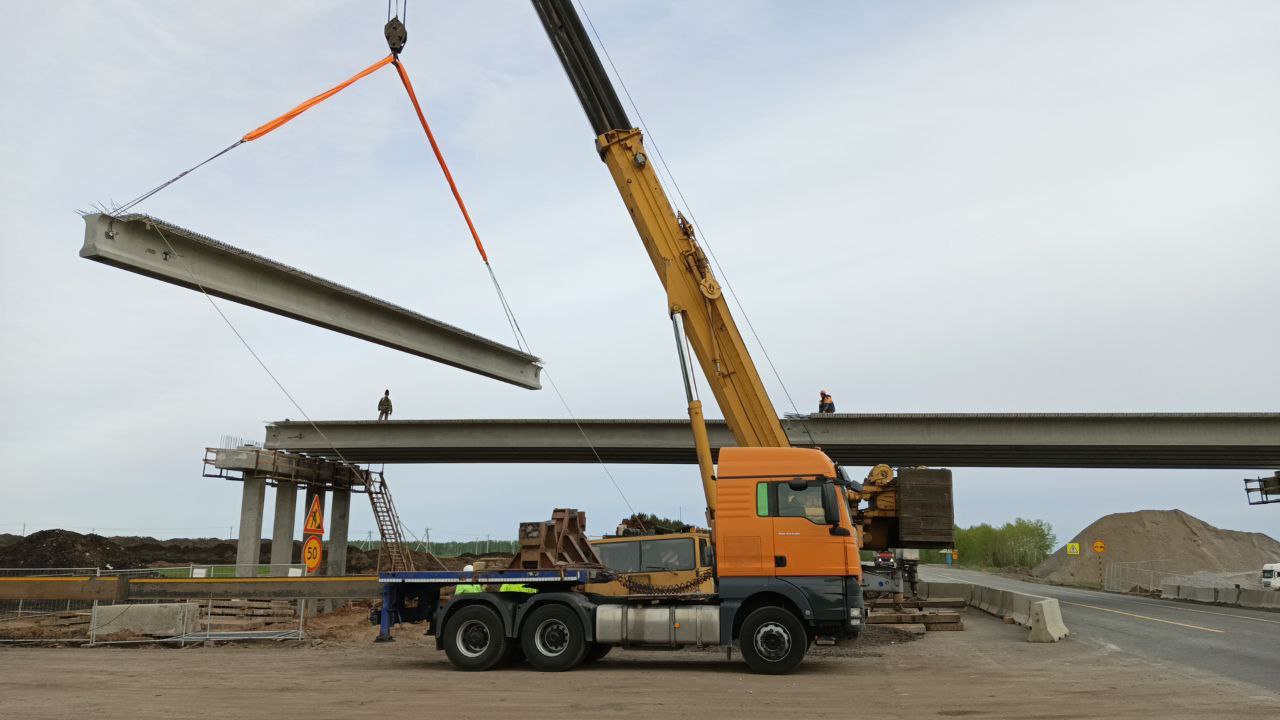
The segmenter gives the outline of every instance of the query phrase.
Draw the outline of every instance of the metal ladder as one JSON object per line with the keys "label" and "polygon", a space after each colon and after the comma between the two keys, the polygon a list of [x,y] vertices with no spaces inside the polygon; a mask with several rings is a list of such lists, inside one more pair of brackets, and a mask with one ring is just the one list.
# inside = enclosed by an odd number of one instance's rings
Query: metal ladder
{"label": "metal ladder", "polygon": [[369,471],[367,484],[368,494],[381,539],[378,557],[378,571],[385,572],[410,571],[414,570],[412,558],[408,548],[404,542],[398,515],[382,472]]}

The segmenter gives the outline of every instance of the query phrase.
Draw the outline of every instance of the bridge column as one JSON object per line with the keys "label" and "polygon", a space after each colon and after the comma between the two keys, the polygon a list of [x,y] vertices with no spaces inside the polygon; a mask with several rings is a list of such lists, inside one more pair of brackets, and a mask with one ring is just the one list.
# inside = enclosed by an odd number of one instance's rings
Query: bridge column
{"label": "bridge column", "polygon": [[348,545],[351,493],[349,489],[333,489],[332,494],[332,504],[329,521],[329,540],[327,550],[328,557],[326,570],[326,574],[332,576],[346,575],[347,549]]}
{"label": "bridge column", "polygon": [[250,577],[254,575],[254,566],[260,562],[263,515],[266,484],[265,477],[249,472],[244,472],[242,498],[236,561],[236,576],[241,577]]}
{"label": "bridge column", "polygon": [[281,480],[277,482],[276,490],[274,519],[270,558],[272,575],[284,576],[288,574],[288,570],[285,566],[292,563],[296,514],[297,484]]}

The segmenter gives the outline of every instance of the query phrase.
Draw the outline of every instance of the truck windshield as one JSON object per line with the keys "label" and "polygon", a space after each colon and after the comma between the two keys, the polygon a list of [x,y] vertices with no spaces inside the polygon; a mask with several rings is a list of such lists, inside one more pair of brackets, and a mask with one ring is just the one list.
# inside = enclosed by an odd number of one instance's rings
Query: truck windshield
{"label": "truck windshield", "polygon": [[1270,579],[1275,577],[1275,571],[1270,569],[1264,569],[1262,572],[1262,579]]}

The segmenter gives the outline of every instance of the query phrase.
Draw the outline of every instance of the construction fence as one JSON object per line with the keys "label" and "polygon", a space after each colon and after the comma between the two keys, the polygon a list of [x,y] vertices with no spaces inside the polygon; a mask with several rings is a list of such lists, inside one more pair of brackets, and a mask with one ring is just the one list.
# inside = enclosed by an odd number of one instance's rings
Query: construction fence
{"label": "construction fence", "polygon": [[[307,638],[307,624],[318,615],[351,604],[352,598],[233,598],[208,596],[177,599],[88,600],[0,599],[0,644],[61,643],[92,645],[158,643],[184,645],[253,640],[299,640]],[[193,565],[180,567],[136,569],[66,568],[47,569],[0,568],[0,578],[66,578],[68,583],[98,578],[120,577],[158,579],[233,578],[250,574],[256,577],[301,577],[302,566],[256,566],[248,572],[233,565]]]}

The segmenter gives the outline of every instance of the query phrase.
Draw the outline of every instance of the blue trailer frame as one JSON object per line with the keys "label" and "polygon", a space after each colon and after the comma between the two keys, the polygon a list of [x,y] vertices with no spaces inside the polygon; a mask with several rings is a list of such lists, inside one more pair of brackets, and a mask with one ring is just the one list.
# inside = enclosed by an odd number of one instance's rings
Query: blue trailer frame
{"label": "blue trailer frame", "polygon": [[[565,590],[585,584],[602,572],[597,570],[577,568],[565,569],[459,571],[408,571],[379,573],[378,579],[381,586],[382,604],[379,621],[379,633],[375,641],[384,642],[393,640],[390,632],[392,624],[398,624],[403,606],[402,602],[412,587],[419,599],[419,619],[431,619],[439,599],[440,589],[461,584],[477,584],[482,585],[511,583],[539,585],[560,590]],[[430,609],[423,615],[421,605],[425,601]]]}

